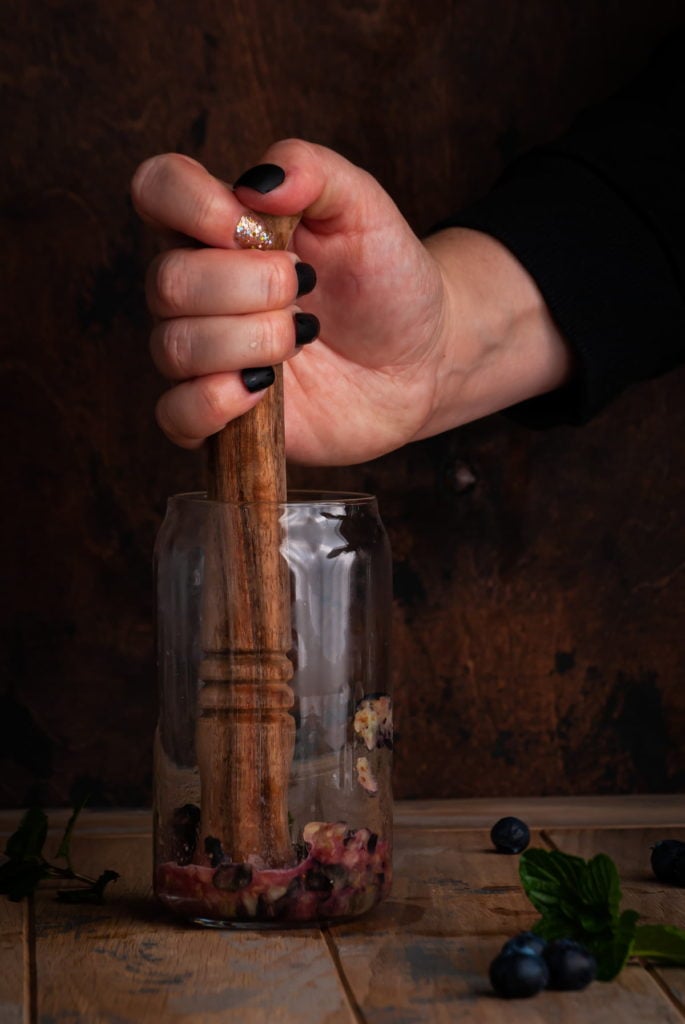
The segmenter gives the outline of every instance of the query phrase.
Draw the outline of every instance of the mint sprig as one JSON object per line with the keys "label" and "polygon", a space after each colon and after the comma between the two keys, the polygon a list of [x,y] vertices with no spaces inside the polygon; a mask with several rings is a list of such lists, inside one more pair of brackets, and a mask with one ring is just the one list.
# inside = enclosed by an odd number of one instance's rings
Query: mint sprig
{"label": "mint sprig", "polygon": [[5,850],[6,860],[0,866],[0,892],[15,902],[32,894],[43,880],[48,878],[80,881],[86,884],[82,887],[72,887],[58,890],[57,899],[69,902],[101,902],[106,885],[120,876],[114,871],[104,871],[98,879],[93,879],[74,870],[71,859],[71,842],[76,821],[85,804],[85,800],[74,808],[54,857],[66,861],[66,868],[48,861],[43,854],[43,848],[47,837],[48,821],[44,811],[36,807],[30,808],[24,815],[16,832],[8,839]]}
{"label": "mint sprig", "polygon": [[656,925],[638,925],[639,914],[633,910],[620,910],[621,892],[618,870],[611,858],[604,854],[598,854],[589,861],[557,851],[532,848],[521,855],[519,871],[523,888],[531,902],[542,916],[532,929],[546,939],[569,938],[582,943],[597,959],[599,980],[610,981],[619,974],[629,957],[643,957],[668,963],[685,964],[685,931],[672,926]]}

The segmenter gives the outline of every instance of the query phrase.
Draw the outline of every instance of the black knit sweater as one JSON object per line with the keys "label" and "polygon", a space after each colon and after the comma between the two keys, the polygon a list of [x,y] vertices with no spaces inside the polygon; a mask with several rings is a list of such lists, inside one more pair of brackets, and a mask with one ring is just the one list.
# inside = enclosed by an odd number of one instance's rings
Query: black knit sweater
{"label": "black knit sweater", "polygon": [[516,256],[535,280],[560,331],[576,353],[576,373],[569,387],[518,405],[511,413],[531,426],[586,422],[629,383],[658,375],[685,361],[685,35],[679,35],[662,44],[648,68],[616,96],[582,113],[563,137],[516,160],[485,199],[439,225],[471,227],[497,238]]}

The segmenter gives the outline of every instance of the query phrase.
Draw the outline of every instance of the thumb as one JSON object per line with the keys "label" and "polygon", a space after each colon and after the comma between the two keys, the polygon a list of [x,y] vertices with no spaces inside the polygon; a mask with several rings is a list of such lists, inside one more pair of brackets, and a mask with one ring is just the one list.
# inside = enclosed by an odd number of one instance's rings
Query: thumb
{"label": "thumb", "polygon": [[288,139],[273,144],[265,153],[260,164],[246,172],[235,182],[234,189],[239,201],[255,211],[276,215],[302,213],[304,225],[317,234],[347,233],[370,229],[398,212],[392,200],[372,176],[331,149],[297,139]]}

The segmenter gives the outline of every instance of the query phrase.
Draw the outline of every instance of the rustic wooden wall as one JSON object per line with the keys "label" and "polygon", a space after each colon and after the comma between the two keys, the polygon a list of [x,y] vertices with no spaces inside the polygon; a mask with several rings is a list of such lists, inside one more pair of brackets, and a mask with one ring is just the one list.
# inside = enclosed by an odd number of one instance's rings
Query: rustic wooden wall
{"label": "rustic wooden wall", "polygon": [[[561,129],[578,108],[615,88],[640,66],[656,40],[685,17],[680,0],[384,0],[36,0],[5,0],[2,11],[2,335],[0,419],[3,457],[0,736],[0,802],[14,806],[35,795],[56,804],[89,787],[94,804],[148,802],[150,793],[150,741],[155,715],[150,553],[166,495],[201,483],[201,459],[172,449],[153,424],[152,408],[161,385],[148,361],[141,283],[152,246],[130,209],[126,185],[138,161],[154,152],[176,148],[197,157],[229,180],[254,162],[271,139],[295,134],[333,146],[377,175],[419,231],[482,191],[513,154]],[[297,482],[372,490],[378,494],[394,547],[396,586],[397,793],[402,796],[673,790],[685,784],[683,653],[685,534],[682,517],[685,468],[684,372],[633,390],[587,428],[534,434],[497,416],[356,469],[296,474]]]}

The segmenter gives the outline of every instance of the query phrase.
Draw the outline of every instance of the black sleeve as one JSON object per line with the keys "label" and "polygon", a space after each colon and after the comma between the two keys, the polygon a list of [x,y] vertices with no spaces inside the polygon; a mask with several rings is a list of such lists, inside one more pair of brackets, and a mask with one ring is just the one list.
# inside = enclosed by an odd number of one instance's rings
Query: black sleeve
{"label": "black sleeve", "polygon": [[536,282],[560,330],[577,355],[577,371],[571,386],[514,407],[512,414],[529,425],[542,427],[560,423],[583,423],[593,416],[629,383],[661,374],[685,359],[685,34],[663,43],[647,70],[616,96],[582,113],[565,136],[520,158],[505,173],[487,197],[439,226],[465,226],[491,235],[503,243],[526,268]]}

